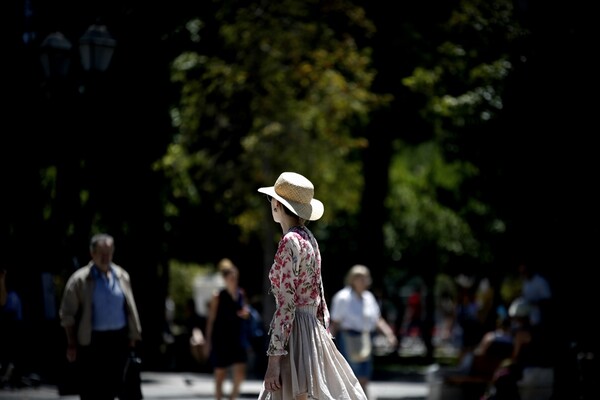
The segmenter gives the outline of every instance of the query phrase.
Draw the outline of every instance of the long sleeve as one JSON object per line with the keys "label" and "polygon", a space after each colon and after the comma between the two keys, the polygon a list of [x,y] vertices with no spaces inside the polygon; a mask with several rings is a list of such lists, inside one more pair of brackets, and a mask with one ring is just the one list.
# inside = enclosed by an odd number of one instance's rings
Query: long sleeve
{"label": "long sleeve", "polygon": [[288,354],[286,348],[295,318],[297,307],[312,306],[316,307],[317,317],[328,333],[329,313],[325,301],[321,273],[321,260],[318,245],[312,233],[305,227],[293,227],[280,241],[269,275],[271,290],[276,300],[276,309],[271,322],[269,332],[271,336],[267,354],[271,356]]}
{"label": "long sleeve", "polygon": [[295,298],[296,296],[296,281],[294,278],[298,270],[298,251],[296,243],[288,236],[284,236],[279,245],[272,268],[270,272],[270,278],[273,292],[277,306],[270,327],[270,333],[271,337],[267,353],[269,355],[286,355],[287,351],[285,348],[287,344],[295,316],[296,306]]}

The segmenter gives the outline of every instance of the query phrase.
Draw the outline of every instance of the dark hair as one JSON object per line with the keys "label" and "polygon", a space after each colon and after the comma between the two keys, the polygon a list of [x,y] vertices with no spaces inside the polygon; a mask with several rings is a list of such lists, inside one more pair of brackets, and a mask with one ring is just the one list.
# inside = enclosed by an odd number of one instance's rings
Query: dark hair
{"label": "dark hair", "polygon": [[298,218],[301,224],[307,225],[310,221],[302,218],[296,214],[292,211],[286,206],[281,202],[279,202],[285,213],[286,214],[289,216],[293,217]]}

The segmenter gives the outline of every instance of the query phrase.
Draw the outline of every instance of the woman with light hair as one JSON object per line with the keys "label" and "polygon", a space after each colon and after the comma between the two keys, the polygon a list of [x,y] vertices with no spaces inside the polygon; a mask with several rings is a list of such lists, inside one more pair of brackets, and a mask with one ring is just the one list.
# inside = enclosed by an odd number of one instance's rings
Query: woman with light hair
{"label": "woman with light hair", "polygon": [[378,332],[382,333],[387,339],[390,345],[394,347],[397,345],[397,339],[392,329],[382,316],[378,302],[374,295],[369,289],[372,282],[370,271],[366,266],[358,264],[352,267],[346,275],[345,282],[346,286],[335,294],[332,300],[331,316],[332,324],[332,332],[335,336],[338,347],[349,363],[359,380],[363,388],[367,393],[367,385],[373,373],[373,336]]}
{"label": "woman with light hair", "polygon": [[248,359],[245,332],[245,322],[249,317],[249,310],[245,290],[239,286],[239,270],[229,259],[225,258],[220,261],[217,267],[225,283],[224,287],[214,293],[210,303],[206,327],[206,336],[204,349],[205,355],[213,366],[215,382],[215,400],[222,400],[224,393],[223,388],[230,369],[232,373],[232,387],[228,400],[236,400],[240,394],[241,386],[246,377],[246,370]]}

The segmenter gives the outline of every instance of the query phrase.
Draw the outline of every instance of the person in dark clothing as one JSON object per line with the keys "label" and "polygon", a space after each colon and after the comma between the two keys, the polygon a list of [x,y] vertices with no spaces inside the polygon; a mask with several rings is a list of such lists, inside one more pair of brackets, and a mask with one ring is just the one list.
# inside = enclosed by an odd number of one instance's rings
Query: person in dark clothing
{"label": "person in dark clothing", "polygon": [[20,386],[22,382],[20,378],[22,366],[20,360],[20,355],[23,351],[23,316],[21,299],[17,291],[12,288],[7,275],[9,274],[7,269],[0,269],[0,387],[9,386],[13,387]]}
{"label": "person in dark clothing", "polygon": [[219,264],[219,270],[225,282],[225,287],[214,294],[210,304],[210,308],[206,328],[206,354],[214,369],[215,383],[215,400],[223,400],[223,385],[228,369],[232,367],[233,377],[233,386],[229,399],[234,400],[239,396],[240,387],[246,376],[246,368],[248,357],[248,340],[246,333],[244,321],[250,317],[244,290],[238,286],[239,272],[236,266],[229,259],[224,259]]}

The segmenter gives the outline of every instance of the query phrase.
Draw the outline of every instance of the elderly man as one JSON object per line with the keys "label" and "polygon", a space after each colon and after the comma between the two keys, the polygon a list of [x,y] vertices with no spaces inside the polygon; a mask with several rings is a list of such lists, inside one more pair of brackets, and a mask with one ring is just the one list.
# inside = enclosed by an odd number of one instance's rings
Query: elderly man
{"label": "elderly man", "polygon": [[122,399],[128,397],[123,391],[123,373],[130,351],[141,338],[141,326],[131,286],[129,274],[121,267],[112,262],[114,251],[114,240],[112,236],[103,233],[92,236],[90,244],[91,261],[87,265],[76,270],[67,281],[60,309],[61,324],[65,329],[67,340],[66,356],[69,362],[79,361],[81,375],[80,396],[81,400],[112,400],[118,397]]}

